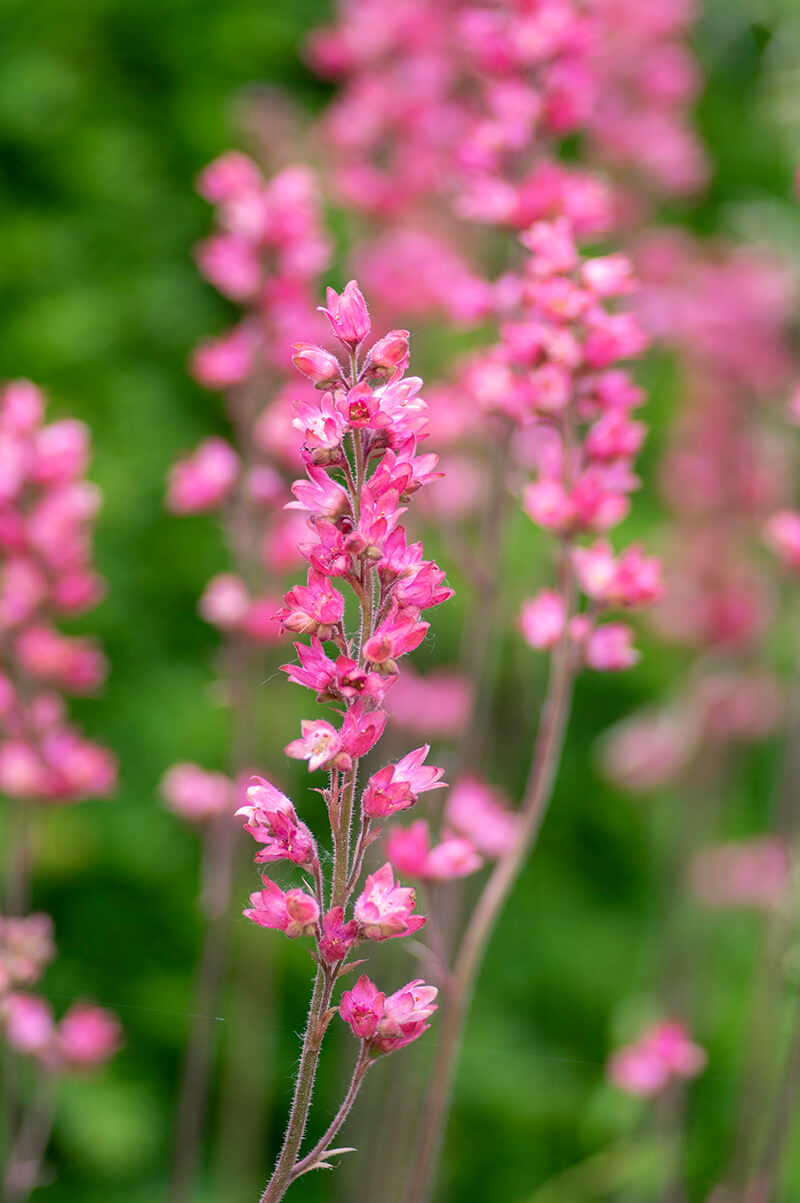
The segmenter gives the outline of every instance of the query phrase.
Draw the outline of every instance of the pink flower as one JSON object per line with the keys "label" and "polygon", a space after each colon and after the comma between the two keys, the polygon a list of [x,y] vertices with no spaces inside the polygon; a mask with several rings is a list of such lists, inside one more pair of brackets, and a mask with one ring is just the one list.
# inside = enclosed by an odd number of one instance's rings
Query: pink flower
{"label": "pink flower", "polygon": [[483,861],[470,840],[464,837],[446,834],[439,844],[431,849],[426,862],[424,876],[429,879],[443,881],[467,876],[479,870],[483,866]]}
{"label": "pink flower", "polygon": [[355,1036],[367,1041],[373,1055],[388,1054],[418,1038],[429,1026],[425,1021],[438,1009],[434,1001],[438,992],[436,988],[428,986],[420,979],[416,979],[387,998],[366,975],[362,975],[351,991],[344,992],[339,1008],[340,1017],[350,1025]]}
{"label": "pink flower", "polygon": [[426,875],[430,846],[429,824],[424,820],[417,820],[406,828],[394,826],[390,828],[386,841],[386,850],[390,861],[399,872],[406,876],[423,879]]}
{"label": "pink flower", "polygon": [[451,738],[462,731],[472,707],[472,687],[465,677],[443,670],[435,670],[423,677],[415,673],[406,665],[387,699],[386,704],[390,716],[397,726],[414,733],[441,738]]}
{"label": "pink flower", "polygon": [[365,300],[359,289],[356,281],[350,280],[341,294],[337,294],[333,288],[327,288],[326,292],[327,308],[320,307],[320,311],[326,314],[336,337],[353,351],[370,332],[371,326]]}
{"label": "pink flower", "polygon": [[201,343],[194,351],[191,361],[191,371],[196,380],[205,387],[211,389],[229,389],[241,384],[250,376],[254,361],[254,344],[251,332],[244,327],[238,327],[224,336]]}
{"label": "pink flower", "polygon": [[284,749],[287,755],[295,759],[308,760],[309,771],[314,771],[335,761],[342,749],[342,741],[339,734],[331,724],[324,720],[301,720],[301,737],[290,742]]}
{"label": "pink flower", "polygon": [[0,918],[0,996],[16,985],[30,985],[40,977],[45,965],[55,956],[55,947],[53,943],[53,926],[51,918],[44,914],[32,914],[21,918]]}
{"label": "pink flower", "polygon": [[442,881],[469,875],[481,868],[483,862],[470,840],[461,836],[446,834],[439,844],[431,848],[428,822],[419,819],[407,828],[392,827],[388,834],[386,843],[387,853],[392,864],[405,875],[425,879]]}
{"label": "pink flower", "polygon": [[234,783],[222,773],[207,772],[193,763],[182,763],[172,766],[161,781],[161,792],[169,808],[183,817],[192,821],[201,821],[228,812],[235,797]]}
{"label": "pink flower", "polygon": [[230,572],[214,576],[207,584],[198,604],[199,613],[206,621],[222,630],[235,630],[246,615],[250,603],[246,587],[241,578]]}
{"label": "pink flower", "polygon": [[266,845],[256,856],[256,863],[266,863],[277,860],[288,859],[305,868],[310,868],[316,857],[316,847],[312,836],[307,826],[299,820],[293,805],[289,799],[263,778],[254,777],[255,784],[247,787],[247,804],[236,811],[236,815],[246,817],[244,828],[259,843]]}
{"label": "pink flower", "polygon": [[608,623],[597,627],[590,633],[586,649],[586,662],[589,667],[597,671],[623,671],[634,666],[640,658],[640,654],[632,645],[633,632],[630,627],[619,623]]}
{"label": "pink flower", "polygon": [[406,1045],[421,1036],[431,1026],[425,1022],[438,1008],[435,1000],[439,992],[436,988],[425,984],[422,979],[416,979],[385,999],[383,1012],[371,1047],[384,1054],[392,1052]]}
{"label": "pink flower", "polygon": [[352,761],[367,754],[382,736],[387,720],[386,712],[379,710],[367,710],[363,702],[357,701],[346,713],[340,733],[344,755],[339,757],[339,767],[345,771],[349,770]]}
{"label": "pink flower", "polygon": [[197,189],[201,196],[213,204],[223,204],[235,199],[239,195],[258,189],[263,183],[263,177],[257,165],[246,155],[238,151],[228,151],[211,162],[201,173],[197,180]]}
{"label": "pink flower", "polygon": [[648,791],[674,782],[690,761],[696,749],[698,737],[702,734],[691,713],[686,714],[681,706],[681,713],[673,714],[669,711],[645,713],[633,717],[613,729],[606,738],[603,754],[603,767],[609,779],[622,788],[633,792]]}
{"label": "pink flower", "polygon": [[324,469],[310,465],[307,469],[309,477],[308,481],[298,480],[293,483],[291,490],[296,500],[287,504],[286,508],[305,510],[316,516],[334,519],[350,511],[350,499],[345,489],[330,477]]}
{"label": "pink flower", "polygon": [[578,547],[573,550],[573,561],[580,586],[589,597],[616,606],[640,607],[658,601],[663,594],[662,565],[658,558],[645,556],[638,545],[631,546],[616,559],[607,541],[600,540],[588,548]]}
{"label": "pink flower", "polygon": [[395,885],[392,866],[388,862],[375,872],[367,876],[364,887],[354,906],[354,916],[362,938],[376,940],[399,937],[411,934],[423,926],[426,920],[422,916],[414,915],[415,893],[413,889]]}
{"label": "pink flower", "polygon": [[302,433],[304,440],[304,454],[314,464],[339,463],[341,458],[341,443],[347,428],[346,420],[336,407],[333,393],[326,391],[318,403],[298,401],[294,404],[295,416],[291,425]]}
{"label": "pink flower", "polygon": [[658,1094],[667,1084],[670,1077],[669,1068],[651,1047],[628,1046],[619,1050],[609,1060],[607,1070],[609,1080],[624,1092],[635,1096],[648,1097]]}
{"label": "pink flower", "polygon": [[290,938],[295,938],[313,933],[319,918],[319,908],[315,898],[299,889],[292,889],[285,893],[273,882],[266,877],[262,877],[264,888],[250,895],[251,907],[243,911],[244,916],[260,926],[282,931]]}
{"label": "pink flower", "polygon": [[702,1072],[707,1060],[705,1052],[690,1040],[685,1025],[677,1021],[663,1021],[654,1025],[634,1044],[620,1049],[610,1058],[607,1070],[610,1081],[627,1093],[643,1097],[650,1097],[661,1092],[673,1076],[692,1078]]}
{"label": "pink flower", "polygon": [[364,655],[370,663],[390,666],[395,658],[414,650],[423,640],[430,624],[418,620],[411,611],[397,609],[388,618],[384,620],[364,645]]}
{"label": "pink flower", "polygon": [[456,835],[466,838],[477,852],[493,859],[504,855],[516,842],[519,836],[520,816],[511,811],[504,796],[475,777],[462,777],[452,788],[447,799],[444,815],[447,825]]}
{"label": "pink flower", "polygon": [[369,352],[367,359],[367,368],[370,374],[386,373],[391,374],[397,369],[405,370],[409,363],[409,331],[403,330],[393,330],[373,345]]}
{"label": "pink flower", "polygon": [[10,992],[0,999],[0,1020],[8,1043],[15,1051],[28,1055],[41,1055],[48,1051],[54,1039],[55,1027],[51,1008],[47,1002],[33,995],[21,992]]}
{"label": "pink flower", "polygon": [[328,695],[337,677],[337,664],[326,655],[322,643],[317,636],[312,636],[310,645],[294,643],[300,665],[283,665],[280,670],[286,672],[291,682],[316,690],[321,700]]}
{"label": "pink flower", "polygon": [[291,359],[298,370],[318,385],[331,385],[342,380],[342,370],[338,359],[331,353],[313,344],[301,342],[293,344],[295,353]]}
{"label": "pink flower", "polygon": [[84,423],[74,419],[65,419],[39,428],[34,437],[34,457],[31,467],[31,477],[36,483],[50,485],[69,482],[80,476],[87,470],[89,451],[89,431]]}
{"label": "pink flower", "polygon": [[68,1010],[59,1023],[56,1034],[56,1059],[72,1069],[82,1069],[97,1066],[108,1060],[119,1050],[122,1040],[122,1030],[115,1016],[106,1009],[90,1004],[75,1004]]}
{"label": "pink flower", "polygon": [[344,616],[344,599],[327,578],[315,569],[308,569],[307,586],[296,586],[285,595],[285,606],[277,612],[277,618],[287,630],[303,634],[317,634],[321,640],[329,639]]}
{"label": "pink flower", "polygon": [[358,937],[358,926],[355,920],[344,922],[344,909],[340,906],[333,908],[326,913],[322,922],[322,933],[319,944],[320,954],[327,963],[333,964],[343,959]]}
{"label": "pink flower", "polygon": [[203,441],[191,456],[174,464],[169,474],[167,505],[173,513],[182,514],[202,512],[216,507],[228,496],[238,476],[240,465],[239,456],[224,439],[213,437]]}
{"label": "pink flower", "polygon": [[537,650],[543,650],[555,647],[559,642],[563,632],[565,617],[565,608],[562,596],[554,590],[542,589],[534,598],[523,603],[519,618],[519,624],[523,637],[529,646]]}
{"label": "pink flower", "polygon": [[793,865],[790,851],[785,842],[775,837],[765,836],[735,843],[728,843],[703,849],[694,856],[690,866],[690,877],[694,893],[707,906],[716,908],[735,907],[752,907],[767,911],[780,911],[790,901],[793,875]]}
{"label": "pink flower", "polygon": [[764,536],[767,543],[783,562],[785,566],[795,572],[800,572],[800,513],[786,510],[777,513],[771,517],[765,527]]}
{"label": "pink flower", "polygon": [[586,286],[599,297],[613,297],[628,294],[636,288],[631,261],[626,256],[620,255],[611,255],[587,260],[582,264],[581,273]]}
{"label": "pink flower", "polygon": [[370,1040],[375,1034],[384,1011],[385,997],[370,980],[366,975],[361,975],[352,989],[343,993],[339,1006],[339,1013],[342,1019],[351,1026],[354,1035],[361,1039]]}
{"label": "pink flower", "polygon": [[23,669],[37,679],[54,683],[66,690],[76,693],[91,693],[102,684],[108,669],[106,658],[95,643],[90,639],[64,636],[54,628],[41,625],[27,626],[16,640],[16,654]]}
{"label": "pink flower", "polygon": [[262,276],[258,255],[250,243],[238,234],[216,234],[199,245],[196,254],[198,265],[205,278],[225,296],[234,301],[246,301],[258,291]]}
{"label": "pink flower", "polygon": [[430,750],[427,744],[407,755],[394,765],[386,765],[370,778],[362,800],[364,814],[372,818],[385,817],[398,811],[407,809],[416,803],[419,794],[435,788],[442,788],[445,783],[439,780],[443,776],[444,769],[422,765]]}

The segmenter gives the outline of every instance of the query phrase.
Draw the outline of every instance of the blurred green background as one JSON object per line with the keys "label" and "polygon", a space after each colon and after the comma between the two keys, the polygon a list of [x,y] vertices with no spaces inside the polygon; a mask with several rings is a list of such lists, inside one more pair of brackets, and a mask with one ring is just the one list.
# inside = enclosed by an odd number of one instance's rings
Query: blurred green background
{"label": "blurred green background", "polygon": [[[210,213],[193,191],[194,176],[211,157],[240,140],[237,117],[246,88],[264,81],[284,87],[311,113],[327,96],[297,57],[300,37],[328,14],[318,0],[0,0],[0,377],[29,376],[50,391],[52,415],[75,414],[90,422],[96,446],[91,474],[105,492],[96,556],[111,589],[108,600],[81,625],[102,637],[114,669],[101,697],[74,706],[84,728],[121,757],[121,786],[117,799],[44,814],[39,828],[35,905],[54,914],[59,955],[43,985],[59,1011],[77,994],[116,1008],[127,1032],[127,1047],[103,1074],[65,1089],[50,1156],[53,1179],[35,1194],[44,1203],[149,1203],[164,1198],[173,1102],[192,998],[193,967],[201,930],[196,909],[199,841],[160,806],[155,789],[163,770],[178,758],[227,767],[228,717],[213,686],[217,636],[196,617],[196,600],[209,576],[227,565],[221,535],[209,518],[171,519],[163,511],[163,476],[175,456],[224,424],[220,403],[189,380],[184,364],[197,339],[222,328],[232,314],[193,268],[192,246],[210,227]],[[644,1111],[603,1084],[603,1062],[637,996],[650,991],[659,959],[660,921],[675,886],[664,856],[675,820],[674,798],[632,803],[605,784],[596,771],[594,741],[610,724],[668,687],[682,673],[681,659],[644,638],[642,666],[626,676],[582,680],[564,766],[539,853],[515,892],[478,989],[461,1068],[439,1201],[568,1202],[615,1197],[634,1203],[651,1198],[658,1171],[647,1151],[628,1160],[623,1144],[652,1138]],[[716,168],[707,196],[667,216],[707,235],[760,238],[799,260],[800,228],[791,194],[792,169],[800,153],[800,17],[794,1],[709,0],[695,42],[708,82],[697,116]],[[221,1005],[218,1033],[236,1052],[245,1079],[238,1107],[255,1115],[254,1135],[217,1153],[220,1119],[215,1098],[203,1201],[248,1203],[258,1194],[284,1115],[311,968],[303,951],[239,921],[235,935],[252,970],[249,1014]],[[724,1163],[758,922],[750,916],[694,916],[690,927],[704,964],[697,1036],[710,1052],[710,1069],[692,1091],[689,1167],[693,1199],[704,1199]],[[521,788],[541,664],[509,634],[493,754],[494,777],[513,793]],[[745,759],[726,807],[727,834],[746,834],[763,826],[778,765],[776,747]],[[264,766],[289,777],[280,749],[293,732],[304,701],[280,681],[265,681]],[[642,372],[653,393],[654,438],[643,464],[649,480],[675,401],[676,374],[657,356]],[[292,1190],[296,1200],[375,1200],[353,1164],[338,1176],[312,1175]],[[521,592],[547,572],[532,531],[521,525],[512,542],[511,570]],[[318,1117],[334,1108],[351,1051],[339,1033],[324,1062]],[[416,658],[418,668],[444,660],[457,645],[459,602],[435,616],[436,640]],[[545,1197],[535,1189],[566,1168],[612,1145],[618,1153]],[[361,1107],[387,1091],[395,1071],[393,1061],[376,1068]],[[630,528],[637,533],[658,521],[658,503],[650,487]],[[800,1198],[800,1153],[794,1180]]]}

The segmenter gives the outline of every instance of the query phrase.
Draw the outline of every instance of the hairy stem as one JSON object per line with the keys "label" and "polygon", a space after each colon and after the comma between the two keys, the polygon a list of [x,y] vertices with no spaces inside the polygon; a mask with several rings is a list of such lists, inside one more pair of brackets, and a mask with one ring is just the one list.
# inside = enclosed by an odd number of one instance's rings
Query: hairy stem
{"label": "hairy stem", "polygon": [[326,1026],[325,1019],[330,1003],[333,981],[327,970],[320,966],[316,975],[304,1038],[290,1115],[282,1148],[272,1176],[261,1197],[260,1203],[277,1203],[284,1195],[292,1180],[292,1174],[305,1131],[319,1056]]}
{"label": "hairy stem", "polygon": [[551,796],[556,772],[559,765],[570,707],[574,672],[566,636],[552,658],[550,676],[521,811],[522,825],[517,843],[497,863],[485,886],[466,928],[455,964],[452,985],[439,1029],[437,1047],[428,1095],[423,1110],[416,1153],[404,1198],[406,1203],[426,1203],[431,1197],[449,1106],[451,1087],[472,991],[488,941],[502,908],[537,837]]}
{"label": "hairy stem", "polygon": [[367,1054],[364,1042],[346,1095],[335,1117],[324,1135],[305,1158],[296,1164],[292,1172],[291,1181],[312,1169],[323,1157],[333,1139],[343,1125],[351,1109],[370,1066],[374,1063]]}

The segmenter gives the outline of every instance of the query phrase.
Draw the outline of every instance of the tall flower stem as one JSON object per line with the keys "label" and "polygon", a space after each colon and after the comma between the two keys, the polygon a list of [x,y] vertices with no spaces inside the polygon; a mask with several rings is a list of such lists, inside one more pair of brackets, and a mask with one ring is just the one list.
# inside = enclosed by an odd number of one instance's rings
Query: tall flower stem
{"label": "tall flower stem", "polygon": [[429,1091],[421,1118],[419,1139],[404,1199],[406,1203],[426,1203],[431,1197],[449,1108],[451,1088],[472,993],[489,938],[506,900],[537,837],[549,803],[561,755],[571,703],[574,669],[566,635],[553,656],[547,690],[532,758],[521,814],[521,829],[517,843],[497,863],[485,886],[466,928],[455,963],[452,982],[443,1011]]}
{"label": "tall flower stem", "polygon": [[277,1203],[284,1195],[292,1180],[292,1174],[305,1131],[319,1056],[326,1027],[326,1014],[330,1005],[334,980],[330,972],[320,966],[317,972],[308,1017],[290,1114],[283,1145],[273,1174],[260,1199],[260,1203]]}
{"label": "tall flower stem", "polygon": [[350,1085],[343,1101],[334,1119],[325,1133],[308,1155],[295,1165],[291,1177],[292,1181],[315,1167],[329,1148],[331,1142],[344,1123],[351,1109],[370,1066],[374,1063],[366,1052],[366,1048],[362,1046],[362,1050],[356,1065]]}
{"label": "tall flower stem", "polygon": [[500,586],[505,524],[512,498],[508,486],[508,455],[513,429],[509,422],[501,438],[492,442],[492,457],[489,469],[488,495],[476,561],[480,574],[476,582],[476,599],[469,619],[465,624],[463,667],[465,675],[475,686],[475,700],[470,721],[465,728],[458,752],[458,764],[461,769],[480,764],[494,690],[494,676],[491,658],[492,638],[500,595]]}

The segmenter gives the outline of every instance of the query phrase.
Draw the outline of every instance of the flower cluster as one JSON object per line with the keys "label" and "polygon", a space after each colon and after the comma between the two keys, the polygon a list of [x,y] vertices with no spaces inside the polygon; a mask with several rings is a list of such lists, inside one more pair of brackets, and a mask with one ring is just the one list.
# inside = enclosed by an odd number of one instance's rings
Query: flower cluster
{"label": "flower cluster", "polygon": [[237,792],[235,783],[223,773],[209,772],[190,762],[174,764],[166,773],[161,782],[161,792],[168,809],[192,822],[201,822],[215,817],[233,813]]}
{"label": "flower cluster", "polygon": [[[294,364],[317,388],[315,399],[296,402],[294,424],[301,437],[306,477],[292,484],[293,506],[305,516],[305,535],[299,547],[308,565],[306,583],[289,589],[276,618],[287,632],[309,636],[308,643],[296,643],[297,662],[283,666],[291,682],[312,690],[320,703],[333,705],[338,715],[302,721],[301,734],[285,748],[288,757],[306,761],[310,772],[326,771],[329,784],[322,792],[328,809],[333,845],[333,878],[328,891],[317,841],[289,798],[261,777],[247,788],[247,804],[237,812],[260,847],[257,863],[291,862],[312,876],[306,887],[284,890],[266,876],[244,915],[258,925],[314,940],[327,998],[357,943],[406,937],[420,929],[426,920],[415,912],[414,890],[397,883],[390,862],[368,874],[357,893],[366,851],[379,832],[378,821],[414,806],[421,793],[443,786],[441,769],[427,764],[427,744],[371,773],[360,792],[360,833],[354,843],[351,833],[359,762],[380,740],[388,718],[382,702],[400,674],[399,660],[419,645],[429,628],[421,613],[452,597],[441,569],[424,555],[421,543],[409,542],[401,519],[413,494],[436,477],[436,455],[416,453],[428,422],[419,379],[405,375],[409,362],[408,332],[395,330],[364,350],[371,324],[365,301],[354,280],[340,294],[328,288],[325,313],[346,360],[315,344],[295,343]],[[416,981],[388,999],[364,977],[341,1000],[340,1013],[366,1043],[370,1056],[392,1051],[423,1033],[437,991]],[[348,632],[345,590],[355,598],[361,617],[357,634]]]}
{"label": "flower cluster", "polygon": [[750,907],[770,912],[785,910],[791,901],[794,872],[793,857],[786,841],[776,836],[760,836],[752,839],[703,848],[693,857],[690,867],[690,879],[695,894],[700,901],[711,908]]}
{"label": "flower cluster", "polygon": [[105,587],[91,565],[91,525],[100,503],[98,490],[84,479],[90,450],[88,428],[75,419],[44,422],[44,396],[33,383],[19,379],[0,389],[0,457],[3,467],[0,488],[0,790],[10,797],[65,802],[109,794],[115,784],[116,766],[111,753],[84,738],[67,720],[61,693],[90,694],[102,684],[107,668],[104,656],[93,639],[62,634],[57,622],[84,612],[101,601]]}
{"label": "flower cluster", "polygon": [[[631,416],[644,397],[620,362],[641,353],[647,339],[631,312],[609,309],[609,301],[629,294],[634,286],[631,265],[622,255],[583,259],[576,248],[570,223],[562,217],[554,222],[534,224],[521,238],[530,253],[521,276],[508,284],[509,304],[499,342],[467,363],[464,379],[472,397],[486,411],[498,413],[519,428],[520,456],[536,476],[522,491],[523,510],[536,525],[558,538],[569,561],[564,570],[573,576],[587,600],[585,611],[569,616],[565,590],[545,589],[524,604],[519,620],[524,639],[535,649],[553,649],[567,635],[578,661],[600,671],[627,668],[637,659],[627,625],[597,622],[609,607],[637,608],[661,597],[660,563],[634,545],[616,557],[604,535],[628,513],[630,493],[639,486],[632,463],[643,442],[646,427]],[[599,536],[588,546],[576,545],[580,536]]]}
{"label": "flower cluster", "polygon": [[652,1097],[662,1092],[673,1078],[694,1078],[703,1071],[707,1059],[704,1050],[691,1041],[685,1025],[677,1021],[661,1021],[646,1031],[636,1043],[619,1049],[609,1060],[607,1069],[609,1080],[620,1089],[631,1095],[642,1097]]}
{"label": "flower cluster", "polygon": [[400,990],[387,997],[365,975],[361,975],[352,990],[343,992],[339,1010],[342,1019],[350,1025],[354,1035],[365,1041],[369,1051],[380,1054],[392,1052],[418,1038],[430,1025],[425,1022],[437,1009],[435,1002],[437,991],[419,979],[410,982]]}
{"label": "flower cluster", "polygon": [[57,1024],[48,1002],[25,989],[38,981],[46,965],[55,955],[50,917],[42,914],[32,914],[24,918],[0,917],[0,1031],[11,1049],[18,1053],[34,1058],[46,1072],[55,1073],[89,1068],[105,1063],[118,1049],[121,1042],[121,1029],[114,1016],[106,1010],[94,1005],[78,1003],[72,1005]]}
{"label": "flower cluster", "polygon": [[519,831],[519,816],[510,809],[507,799],[497,790],[490,787],[476,777],[462,777],[450,790],[444,810],[441,837],[437,843],[432,844],[429,822],[421,819],[404,828],[393,826],[386,837],[387,854],[397,870],[412,878],[434,881],[445,881],[470,875],[480,869],[486,861],[501,857],[516,843]]}
{"label": "flower cluster", "polygon": [[609,217],[608,196],[590,173],[558,164],[546,156],[549,141],[584,133],[589,154],[616,165],[633,166],[661,190],[678,193],[696,188],[704,179],[704,162],[686,116],[698,84],[697,70],[685,42],[691,20],[691,7],[679,0],[645,13],[636,0],[597,0],[579,5],[566,0],[546,0],[521,6],[505,0],[455,0],[435,7],[424,0],[350,0],[340,5],[340,23],[314,33],[307,52],[318,73],[337,80],[340,87],[324,119],[325,139],[335,152],[335,181],[348,206],[384,215],[401,214],[433,192],[450,194],[463,216],[522,228],[558,208],[590,227]]}
{"label": "flower cluster", "polygon": [[[202,617],[223,632],[259,644],[276,643],[281,631],[274,619],[280,595],[253,589],[254,568],[241,563],[245,549],[260,569],[275,576],[297,564],[298,525],[294,516],[283,511],[288,498],[286,472],[297,467],[296,451],[286,433],[290,428],[291,402],[287,392],[288,343],[298,331],[314,334],[321,319],[313,312],[314,281],[329,259],[330,247],[322,227],[314,173],[301,166],[287,167],[268,180],[249,156],[230,151],[211,163],[199,177],[199,192],[214,205],[219,229],[198,248],[197,260],[203,274],[225,296],[243,306],[243,319],[234,329],[200,345],[192,356],[192,372],[202,386],[225,393],[235,444],[218,436],[206,438],[191,454],[174,463],[168,478],[167,505],[177,515],[223,510],[236,569],[211,579],[198,605]],[[263,391],[273,398],[261,414],[254,407],[254,398]],[[313,398],[313,386],[307,385],[307,396]],[[292,384],[292,395],[303,391]]]}

